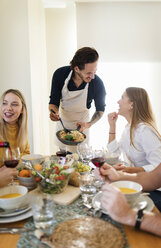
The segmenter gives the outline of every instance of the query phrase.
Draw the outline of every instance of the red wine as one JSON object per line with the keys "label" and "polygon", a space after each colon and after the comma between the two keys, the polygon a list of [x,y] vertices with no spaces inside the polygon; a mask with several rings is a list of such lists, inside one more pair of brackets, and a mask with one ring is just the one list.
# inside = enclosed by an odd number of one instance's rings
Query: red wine
{"label": "red wine", "polygon": [[14,168],[18,165],[19,161],[20,160],[5,160],[4,163],[6,166],[6,167],[10,168]]}
{"label": "red wine", "polygon": [[57,154],[56,155],[59,157],[65,157],[67,155],[66,151],[59,151],[55,153]]}
{"label": "red wine", "polygon": [[69,154],[73,154],[71,152],[67,151],[68,152],[64,151],[59,151],[55,153],[57,154],[56,155],[59,157],[64,157]]}
{"label": "red wine", "polygon": [[101,167],[105,161],[105,158],[101,157],[98,157],[91,159],[91,162],[97,167]]}
{"label": "red wine", "polygon": [[0,142],[0,147],[10,147],[9,144],[9,142]]}

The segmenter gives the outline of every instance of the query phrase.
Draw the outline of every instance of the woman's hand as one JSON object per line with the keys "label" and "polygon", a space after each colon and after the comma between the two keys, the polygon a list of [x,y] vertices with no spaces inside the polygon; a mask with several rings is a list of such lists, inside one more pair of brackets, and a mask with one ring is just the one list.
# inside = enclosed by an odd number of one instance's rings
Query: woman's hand
{"label": "woman's hand", "polygon": [[[115,127],[117,119],[118,119],[118,114],[115,112],[111,112],[113,113],[109,113],[108,116],[108,120],[110,127]],[[110,130],[113,131],[115,130]]]}
{"label": "woman's hand", "polygon": [[15,177],[18,175],[18,171],[14,168],[15,169],[4,167],[6,166],[4,166],[0,168],[0,187],[2,187],[8,185],[14,178]]}
{"label": "woman's hand", "polygon": [[127,202],[124,195],[120,192],[120,190],[108,184],[106,184],[102,187],[103,195],[102,193],[101,204],[102,206],[108,213],[113,219],[121,223],[125,224],[134,225],[136,213],[135,212],[130,206]]}

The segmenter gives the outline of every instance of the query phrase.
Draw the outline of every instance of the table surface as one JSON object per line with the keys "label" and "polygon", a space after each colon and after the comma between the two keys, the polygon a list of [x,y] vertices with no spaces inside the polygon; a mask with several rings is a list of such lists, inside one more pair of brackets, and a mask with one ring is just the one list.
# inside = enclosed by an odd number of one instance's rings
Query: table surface
{"label": "table surface", "polygon": [[[161,238],[158,237],[154,235],[141,231],[136,231],[133,227],[129,227],[125,225],[124,224],[124,228],[126,235],[130,248],[150,248],[161,247]],[[15,248],[20,236],[19,234],[0,234],[0,247],[3,248]],[[14,223],[6,224],[0,224],[0,227],[7,227],[24,226],[24,223],[27,221],[25,220]],[[157,212],[159,211],[155,208],[154,208],[153,212]]]}

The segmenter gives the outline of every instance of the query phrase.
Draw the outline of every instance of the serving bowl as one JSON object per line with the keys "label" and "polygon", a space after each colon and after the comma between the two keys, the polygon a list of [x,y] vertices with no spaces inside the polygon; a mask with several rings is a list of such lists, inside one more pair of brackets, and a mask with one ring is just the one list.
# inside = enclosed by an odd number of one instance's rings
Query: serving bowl
{"label": "serving bowl", "polygon": [[[1,208],[6,209],[4,210],[10,209],[19,208],[24,206],[28,204],[28,196],[27,198],[28,189],[26,187],[18,185],[11,185],[4,187],[0,188],[0,209]],[[19,194],[21,195],[13,198],[1,198],[2,196],[6,195],[11,196],[13,194]]]}
{"label": "serving bowl", "polygon": [[27,162],[29,162],[33,165],[38,164],[42,164],[40,163],[44,162],[44,157],[42,155],[38,154],[27,154],[21,157],[21,158],[24,163]]}
{"label": "serving bowl", "polygon": [[143,187],[138,183],[131,181],[115,181],[117,182],[112,182],[111,185],[116,187],[119,188],[124,195],[127,201],[130,205],[134,205],[136,202],[142,191]]}
{"label": "serving bowl", "polygon": [[115,153],[108,153],[108,151],[105,155],[105,162],[111,165],[115,165],[115,164],[119,163],[119,155]]}
{"label": "serving bowl", "polygon": [[45,162],[45,164],[46,166],[40,171],[39,172],[35,170],[32,171],[32,174],[36,181],[39,186],[40,190],[46,193],[53,194],[57,194],[63,192],[68,184],[70,174],[76,169],[71,166],[54,163],[51,161],[47,161],[49,162]]}
{"label": "serving bowl", "polygon": [[19,180],[20,184],[28,188],[29,189],[33,189],[37,187],[37,185],[33,177],[32,176],[30,177],[23,177],[17,176],[18,180]]}
{"label": "serving bowl", "polygon": [[[85,138],[86,140],[86,135],[83,133],[79,131],[79,132],[83,134],[84,138],[84,140],[82,141],[77,141],[67,140],[60,138],[60,132],[64,130],[60,130],[56,132],[56,137],[57,135],[58,140],[64,144],[72,146],[75,146],[83,142],[84,142]],[[75,130],[69,130],[71,131],[75,131]],[[77,131],[79,130],[76,130],[76,132]]]}

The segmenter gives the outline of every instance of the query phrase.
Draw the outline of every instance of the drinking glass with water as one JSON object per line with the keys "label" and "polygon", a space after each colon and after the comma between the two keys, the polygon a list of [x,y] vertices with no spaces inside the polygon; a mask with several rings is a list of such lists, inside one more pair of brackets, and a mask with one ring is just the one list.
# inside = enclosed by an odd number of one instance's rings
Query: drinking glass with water
{"label": "drinking glass with water", "polygon": [[41,230],[45,235],[48,235],[52,234],[55,221],[54,214],[54,202],[51,195],[43,193],[42,193],[32,199],[32,208],[34,223],[36,228]]}

